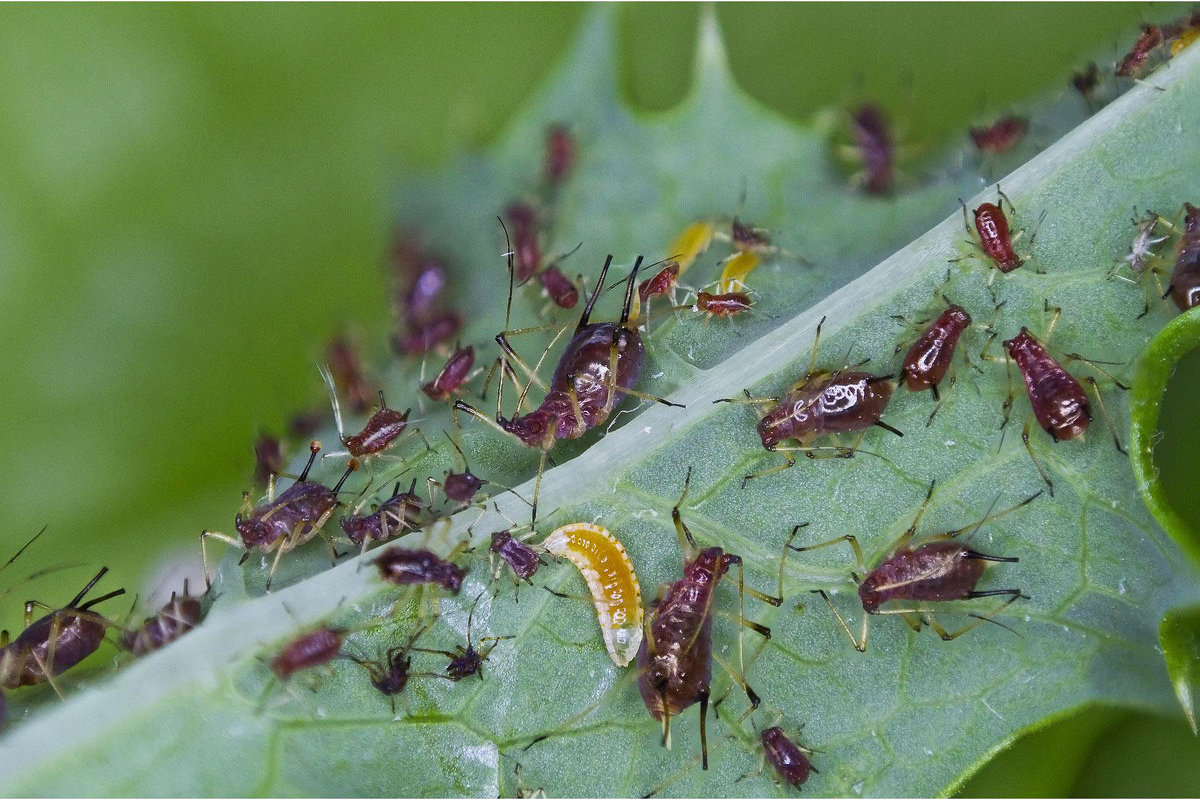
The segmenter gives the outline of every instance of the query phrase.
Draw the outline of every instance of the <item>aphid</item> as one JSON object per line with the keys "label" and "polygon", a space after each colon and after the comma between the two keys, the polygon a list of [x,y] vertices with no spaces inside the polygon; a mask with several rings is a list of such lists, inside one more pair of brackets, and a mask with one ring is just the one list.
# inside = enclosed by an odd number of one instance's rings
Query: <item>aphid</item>
{"label": "aphid", "polygon": [[763,730],[760,737],[765,760],[769,762],[779,776],[789,785],[798,789],[806,782],[811,772],[817,772],[808,758],[812,751],[793,742],[779,726],[773,726]]}
{"label": "aphid", "polygon": [[427,550],[407,549],[394,545],[382,551],[372,562],[377,566],[383,579],[396,585],[407,585],[433,583],[440,586],[453,594],[458,593],[467,570],[439,557]]}
{"label": "aphid", "polygon": [[850,126],[855,145],[852,152],[855,159],[862,163],[862,170],[852,178],[852,182],[859,184],[868,194],[885,195],[893,192],[895,181],[895,145],[889,120],[881,108],[874,104],[869,103],[861,106],[850,115]]}
{"label": "aphid", "polygon": [[960,306],[951,304],[924,330],[905,355],[900,375],[900,382],[912,392],[930,390],[935,400],[939,400],[938,386],[945,377],[951,364],[958,341],[965,330],[970,326],[972,321],[968,312]]}
{"label": "aphid", "polygon": [[[1134,209],[1134,216],[1131,220],[1137,230],[1130,247],[1129,253],[1109,270],[1108,277],[1113,277],[1120,265],[1128,265],[1129,269],[1139,277],[1148,290],[1147,276],[1152,279],[1157,289],[1157,294],[1164,302],[1168,294],[1163,291],[1160,275],[1163,270],[1156,264],[1161,258],[1153,249],[1170,237],[1166,235],[1158,237],[1154,235],[1160,225],[1172,230],[1172,225],[1150,210],[1138,218]],[[1150,299],[1147,295],[1142,312],[1138,315],[1139,319],[1147,315],[1150,309]],[[1121,280],[1130,280],[1122,276]]]}
{"label": "aphid", "polygon": [[708,249],[714,237],[716,229],[712,222],[700,220],[691,224],[680,233],[670,248],[671,257],[678,266],[675,278],[683,274],[695,263],[696,259]]}
{"label": "aphid", "polygon": [[283,647],[270,663],[272,671],[282,681],[286,680],[297,672],[326,664],[338,657],[343,641],[343,634],[339,631],[326,627],[322,627],[298,637]]}
{"label": "aphid", "polygon": [[714,294],[701,290],[697,295],[695,310],[699,313],[703,313],[710,317],[729,318],[749,311],[754,305],[748,293],[733,291],[720,294]]}
{"label": "aphid", "polygon": [[282,554],[307,542],[317,535],[324,536],[323,527],[339,504],[337,495],[349,475],[359,468],[358,462],[352,458],[346,470],[332,490],[318,482],[308,480],[308,475],[321,448],[320,442],[313,441],[310,446],[310,457],[300,477],[277,498],[274,494],[274,475],[268,482],[267,502],[256,507],[251,505],[249,495],[245,494],[242,508],[235,517],[235,526],[240,538],[209,530],[202,531],[200,535],[206,584],[209,579],[206,545],[208,538],[214,538],[244,550],[243,563],[256,548],[264,553],[276,552],[264,588],[268,590]]}
{"label": "aphid", "polygon": [[[495,338],[501,348],[505,367],[510,361],[547,390],[543,402],[530,413],[504,418],[502,411],[503,380],[499,385],[495,422],[463,400],[456,401],[454,408],[467,413],[527,446],[542,451],[534,490],[532,522],[536,522],[537,499],[547,454],[558,439],[575,439],[607,421],[622,395],[630,395],[672,406],[677,404],[634,390],[644,360],[645,350],[639,331],[629,324],[637,273],[644,258],[639,256],[628,278],[622,314],[617,322],[589,322],[612,260],[609,255],[567,348],[560,358],[548,386],[537,377],[536,370],[528,366],[512,348],[503,332]],[[510,304],[515,275],[510,259]],[[524,397],[524,390],[516,405],[519,410]]]}
{"label": "aphid", "polygon": [[120,639],[121,646],[136,656],[140,657],[163,647],[181,637],[199,624],[204,617],[204,607],[200,597],[190,596],[186,578],[182,594],[178,595],[173,591],[168,602],[152,616],[146,618],[140,627],[124,631]]}
{"label": "aphid", "polygon": [[432,313],[425,319],[417,323],[410,323],[406,333],[397,332],[392,337],[391,342],[394,350],[400,355],[422,355],[444,343],[454,339],[460,332],[463,326],[463,318],[459,312],[452,310],[443,310]]}
{"label": "aphid", "polygon": [[[523,580],[531,585],[531,579],[545,562],[539,553],[520,539],[516,538],[507,530],[492,532],[489,553],[500,558],[503,564],[507,564],[514,574],[514,587],[519,589],[519,581]],[[493,571],[493,580],[498,579],[502,566],[494,566]]]}
{"label": "aphid", "polygon": [[359,433],[351,435],[345,435],[339,400],[329,368],[318,366],[319,371],[327,386],[339,438],[345,449],[345,453],[330,453],[327,457],[332,456],[347,455],[354,459],[364,460],[383,451],[402,435],[408,427],[408,419],[411,408],[402,413],[388,407],[381,390],[378,395],[380,408],[373,413]]}
{"label": "aphid", "polygon": [[[1183,30],[1178,37],[1172,43],[1170,49],[1170,56],[1173,58],[1179,54],[1184,49],[1200,38],[1200,27],[1190,27]],[[1197,20],[1197,24],[1200,25],[1200,20]]]}
{"label": "aphid", "polygon": [[[1007,203],[1010,213],[1015,214],[1015,208],[1007,196],[998,188],[998,199],[996,204],[985,202],[973,210],[975,232],[978,237],[978,242],[972,241],[970,245],[979,247],[997,269],[1006,274],[1019,268],[1031,258],[1031,254],[1018,254],[1015,248],[1016,242],[1026,233],[1022,229],[1013,234],[1010,230],[1009,220],[1004,210],[1004,204]],[[1037,231],[1046,215],[1044,211],[1029,238],[1029,247],[1032,248]],[[968,234],[972,233],[971,225],[967,221],[967,207],[960,199],[963,212],[963,222]],[[989,277],[989,287],[995,276],[993,272]],[[958,258],[951,261],[962,260]]]}
{"label": "aphid", "polygon": [[[911,525],[885,553],[873,569],[867,570],[862,551],[854,535],[845,535],[817,544],[800,547],[788,543],[788,547],[798,552],[806,552],[845,542],[851,546],[856,560],[856,570],[850,574],[858,584],[858,594],[863,610],[860,638],[856,638],[825,590],[813,590],[823,597],[857,651],[866,652],[870,616],[899,614],[916,633],[927,625],[946,641],[952,640],[985,622],[995,622],[992,618],[1018,599],[1027,597],[1018,589],[975,590],[990,563],[1016,563],[1018,558],[987,555],[967,547],[959,538],[964,533],[969,535],[987,522],[994,521],[1033,502],[1043,492],[1039,492],[1003,511],[989,514],[969,525],[952,531],[916,538],[915,531],[929,504],[934,488],[932,483]],[[987,614],[967,613],[974,620],[953,633],[947,631],[934,617],[935,603],[993,596],[1005,596],[1003,603]],[[886,603],[909,602],[908,606],[883,608]]]}
{"label": "aphid", "polygon": [[283,468],[285,461],[285,455],[282,440],[268,433],[262,432],[256,438],[254,442],[255,462],[254,482],[259,485],[265,484],[271,475],[279,473]]}
{"label": "aphid", "polygon": [[473,345],[462,348],[456,348],[438,375],[432,381],[422,385],[421,389],[427,396],[436,401],[443,402],[450,400],[462,385],[470,379],[471,370],[474,364],[475,355]]}
{"label": "aphid", "polygon": [[1163,30],[1160,26],[1147,25],[1130,50],[1117,65],[1114,74],[1119,77],[1136,78],[1140,77],[1147,61],[1153,53],[1161,47],[1166,41]]}
{"label": "aphid", "polygon": [[311,410],[296,413],[288,422],[288,430],[291,435],[301,439],[311,439],[312,435],[318,430],[324,422],[324,410]]}
{"label": "aphid", "polygon": [[1176,263],[1172,272],[1167,293],[1182,312],[1200,305],[1200,208],[1188,203],[1184,204],[1185,217],[1184,230],[1176,246]]}
{"label": "aphid", "polygon": [[[404,645],[393,647],[387,650],[382,661],[373,661],[352,655],[345,656],[365,668],[374,687],[390,699],[392,714],[396,713],[395,703],[397,694],[401,696],[409,681],[414,678],[432,678],[447,679],[444,674],[429,672],[412,672],[410,654],[419,638],[429,630],[430,625],[426,625],[414,633]],[[407,700],[405,700],[407,716],[411,716],[411,712],[407,710]]]}
{"label": "aphid", "polygon": [[411,648],[416,652],[421,652],[444,655],[449,659],[444,676],[455,682],[476,674],[482,681],[483,677],[482,667],[492,651],[500,641],[516,638],[512,635],[504,636],[486,637],[480,640],[480,645],[488,641],[492,644],[481,651],[476,650],[471,638],[473,615],[482,593],[475,598],[468,616],[466,639],[467,643],[465,648],[461,645],[457,645],[454,651],[420,648]]}
{"label": "aphid", "polygon": [[559,527],[541,543],[541,547],[553,555],[569,560],[578,568],[588,587],[597,615],[605,645],[612,660],[619,668],[628,665],[637,654],[642,638],[643,614],[640,587],[630,559],[624,547],[609,531],[597,525],[580,522]]}
{"label": "aphid", "polygon": [[[745,399],[730,398],[714,400],[714,403],[739,403],[774,406],[760,417],[757,429],[763,447],[770,452],[802,451],[810,458],[853,457],[869,427],[878,426],[898,436],[904,434],[881,420],[895,388],[889,376],[878,376],[855,370],[815,371],[821,328],[825,319],[818,324],[808,368],[804,376],[781,397],[754,398],[747,391]],[[862,431],[853,446],[812,446],[810,442],[822,436],[854,431]],[[796,459],[787,455],[785,464],[745,476],[744,482],[793,467]],[[780,446],[785,440],[797,440],[796,446]]]}
{"label": "aphid", "polygon": [[439,486],[447,498],[451,502],[466,506],[470,504],[483,486],[488,482],[474,475],[470,470],[466,457],[458,443],[447,434],[443,432],[457,454],[456,462],[461,463],[462,468],[461,472],[446,471],[441,482],[431,477],[427,479],[431,508],[434,504],[433,495],[433,486]]}
{"label": "aphid", "polygon": [[[745,590],[741,557],[717,547],[698,548],[690,531],[681,519],[680,508],[687,496],[691,471],[689,467],[682,496],[671,512],[684,559],[683,577],[667,587],[651,605],[647,629],[638,651],[638,687],[644,702],[652,717],[663,722],[663,746],[670,746],[670,720],[692,705],[699,702],[702,768],[707,769],[707,747],[706,718],[710,693],[712,660],[716,660],[747,694],[752,710],[759,706],[759,697],[745,681],[740,630],[738,640],[740,670],[735,671],[712,646],[711,632],[715,591],[722,576],[735,564],[738,568],[739,605]],[[738,623],[769,639],[769,629],[745,619],[743,610],[739,608]],[[748,589],[753,596],[777,606],[782,603],[782,597],[773,597]]]}
{"label": "aphid", "polygon": [[421,498],[414,493],[416,478],[407,492],[400,492],[400,482],[396,483],[392,495],[369,514],[359,514],[359,507],[347,515],[340,517],[339,524],[351,542],[365,550],[369,543],[384,541],[396,536],[419,529],[419,520],[423,505]]}
{"label": "aphid", "polygon": [[531,205],[521,202],[514,202],[505,209],[504,215],[513,228],[513,238],[515,245],[511,247],[516,279],[517,283],[523,284],[533,277],[541,267],[542,253],[538,240],[537,221],[537,213]]}
{"label": "aphid", "polygon": [[336,391],[345,397],[351,409],[356,413],[364,413],[371,405],[379,388],[366,378],[358,352],[347,337],[339,336],[330,341],[327,353],[327,365]]}
{"label": "aphid", "polygon": [[[37,601],[28,601],[25,605],[25,629],[10,643],[7,631],[0,633],[0,688],[9,689],[47,682],[62,697],[56,677],[85,659],[98,649],[108,628],[120,627],[91,609],[101,603],[124,594],[123,587],[86,602],[84,598],[109,570],[104,566],[66,606],[56,610]],[[46,608],[51,612],[31,623],[34,607]]]}
{"label": "aphid", "polygon": [[648,317],[649,313],[650,303],[654,298],[669,295],[674,303],[675,289],[680,272],[680,266],[678,262],[669,260],[654,276],[641,282],[638,286],[638,302],[634,303],[630,311],[629,320],[630,324],[637,323],[641,315],[643,304]]}
{"label": "aphid", "polygon": [[551,265],[540,273],[538,277],[546,293],[557,306],[566,309],[575,308],[579,298],[578,287],[571,280],[567,278],[557,266]]}
{"label": "aphid", "polygon": [[1016,146],[1025,136],[1029,129],[1029,122],[1028,118],[1015,115],[1009,115],[1000,118],[988,125],[980,127],[971,127],[969,133],[976,147],[981,153],[990,154],[998,154],[1006,152]]}
{"label": "aphid", "polygon": [[718,291],[722,293],[735,293],[748,287],[747,280],[749,275],[761,262],[760,256],[755,252],[747,250],[738,252],[724,262],[721,274],[717,282]]}
{"label": "aphid", "polygon": [[775,251],[767,231],[745,223],[735,216],[731,225],[731,242],[740,253],[767,253]]}
{"label": "aphid", "polygon": [[562,183],[575,164],[576,156],[576,146],[575,141],[568,128],[561,124],[552,124],[546,127],[545,138],[545,155],[544,172],[548,183],[554,187]]}
{"label": "aphid", "polygon": [[[1023,327],[1015,338],[1002,342],[1009,357],[1016,363],[1024,381],[1032,410],[1032,417],[1027,419],[1022,436],[1026,448],[1036,468],[1053,496],[1053,485],[1034,453],[1029,438],[1033,417],[1055,442],[1082,437],[1092,418],[1091,406],[1081,384],[1047,351],[1046,347]],[[1112,432],[1114,444],[1121,453],[1125,452],[1105,408],[1095,379],[1089,376],[1086,380],[1091,387]],[[1112,380],[1122,390],[1129,388],[1080,355],[1073,353],[1066,357],[1068,361],[1080,360]],[[1011,391],[1005,403],[1002,427],[1006,425],[1012,401]]]}
{"label": "aphid", "polygon": [[[441,260],[432,256],[422,255],[416,259],[413,269],[404,281],[407,287],[401,294],[400,303],[403,318],[413,324],[426,321],[433,316],[437,305],[449,282],[445,266]],[[373,398],[367,397],[368,406]]]}

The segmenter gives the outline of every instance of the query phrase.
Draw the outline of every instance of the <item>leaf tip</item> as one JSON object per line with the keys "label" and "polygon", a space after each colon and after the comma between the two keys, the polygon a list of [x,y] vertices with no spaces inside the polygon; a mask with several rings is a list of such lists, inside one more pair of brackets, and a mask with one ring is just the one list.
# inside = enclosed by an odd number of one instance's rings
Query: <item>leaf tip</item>
{"label": "leaf tip", "polygon": [[697,86],[710,88],[727,86],[733,84],[726,48],[717,15],[715,3],[708,2],[701,7],[697,35],[694,75]]}

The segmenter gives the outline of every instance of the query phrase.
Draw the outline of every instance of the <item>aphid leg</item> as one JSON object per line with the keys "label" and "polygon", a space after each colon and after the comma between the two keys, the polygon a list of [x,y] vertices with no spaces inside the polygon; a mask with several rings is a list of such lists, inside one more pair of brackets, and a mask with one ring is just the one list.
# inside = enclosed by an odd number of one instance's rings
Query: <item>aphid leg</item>
{"label": "aphid leg", "polygon": [[860,640],[855,638],[847,623],[834,604],[826,591],[822,590],[813,590],[813,592],[821,595],[835,616],[843,630],[858,652],[866,652],[869,630],[869,623],[870,615],[864,612],[862,618]]}
{"label": "aphid leg", "polygon": [[1025,596],[1017,589],[1006,589],[987,592],[972,592],[971,597],[1007,595],[1007,599],[996,608],[984,615],[971,614],[967,615],[973,617],[973,621],[953,632],[947,632],[932,614],[926,618],[930,627],[938,634],[943,641],[951,641],[977,627],[985,622],[991,622],[1012,631],[1012,629],[996,621],[992,617],[1003,612],[1010,604]]}
{"label": "aphid leg", "polygon": [[[562,335],[571,327],[567,325],[561,327],[544,349],[529,374],[528,380],[520,392],[515,413],[519,414],[522,406],[532,385],[536,382],[541,389],[547,390],[545,383],[537,376],[546,357]],[[522,362],[518,360],[519,366],[528,369]],[[516,358],[516,354],[512,353],[512,357]],[[501,337],[497,337],[498,342]]]}
{"label": "aphid leg", "polygon": [[217,539],[242,550],[248,552],[241,540],[232,537],[222,533],[208,530],[204,530],[200,535],[200,540],[202,548],[202,562],[206,585],[206,589],[211,589],[211,582],[207,556],[207,538],[213,538]]}
{"label": "aphid leg", "polygon": [[689,466],[685,478],[684,486],[680,498],[672,509],[672,518],[677,534],[678,541],[685,565],[695,559],[698,552],[698,548],[692,534],[681,516],[680,509],[688,494],[690,486],[690,479],[693,469]]}
{"label": "aphid leg", "polygon": [[[778,473],[790,468],[795,465],[796,461],[793,457],[789,456],[784,453],[778,453],[786,460],[783,464],[761,470],[745,475],[742,480],[741,489],[745,488],[749,480],[763,477]],[[777,452],[785,448],[776,448]]]}
{"label": "aphid leg", "polygon": [[1102,415],[1112,435],[1113,440],[1117,450],[1123,454],[1127,453],[1119,438],[1119,436],[1102,398],[1096,379],[1091,376],[1087,376],[1084,381],[1089,385],[1093,392]]}
{"label": "aphid leg", "polygon": [[1116,378],[1115,376],[1098,366],[1099,363],[1109,363],[1107,362],[1098,362],[1084,357],[1077,353],[1067,353],[1064,358],[1064,365],[1076,361],[1082,362],[1092,369],[1110,380],[1119,389],[1123,391],[1127,391],[1129,386]]}
{"label": "aphid leg", "polygon": [[[1046,483],[1051,497],[1055,496],[1053,484],[1040,462],[1034,453],[1030,440],[1030,432],[1034,419],[1033,413],[1030,412],[1023,427],[1022,438],[1025,447],[1042,480]],[[1053,439],[1053,433],[1051,435]]]}
{"label": "aphid leg", "polygon": [[816,329],[808,366],[805,373],[806,377],[812,375],[817,361],[819,344],[821,336],[821,332],[823,325],[826,320],[824,315],[818,323]]}
{"label": "aphid leg", "polygon": [[[936,484],[936,480],[931,480],[924,498],[915,515],[911,524],[892,546],[888,552],[893,553],[907,542],[911,541],[915,534],[917,527],[925,514],[931,501]],[[861,568],[862,563],[861,558],[859,562]]]}

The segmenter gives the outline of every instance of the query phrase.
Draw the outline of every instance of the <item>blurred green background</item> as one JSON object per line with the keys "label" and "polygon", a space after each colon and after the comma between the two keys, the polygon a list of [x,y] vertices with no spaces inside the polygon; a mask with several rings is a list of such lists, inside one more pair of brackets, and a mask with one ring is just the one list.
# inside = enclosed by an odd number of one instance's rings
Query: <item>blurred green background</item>
{"label": "blurred green background", "polygon": [[[393,222],[388,195],[405,170],[434,167],[455,153],[485,144],[566,51],[583,11],[577,5],[42,6],[0,8],[0,348],[3,353],[0,430],[5,449],[0,553],[7,554],[45,523],[51,528],[25,567],[80,560],[112,565],[113,583],[141,589],[172,553],[196,557],[196,535],[203,527],[227,527],[252,467],[251,436],[259,425],[279,432],[291,414],[324,398],[313,364],[331,333],[351,322],[380,360],[388,325],[383,260]],[[930,146],[960,138],[967,123],[1042,92],[1064,89],[1070,71],[1093,57],[1110,60],[1151,9],[1144,5],[744,5],[720,8],[734,73],[751,95],[799,120],[853,95],[873,94],[907,118],[913,140]],[[1200,791],[1200,748],[1179,721],[1096,710],[1023,740],[1009,759],[990,766],[967,790],[981,794],[1195,794]],[[648,110],[668,108],[688,86],[697,10],[685,5],[643,5],[622,9],[622,82],[631,103]],[[1186,498],[1196,474],[1192,449],[1200,439],[1191,409],[1200,370],[1184,367],[1168,399],[1160,459],[1169,489]],[[78,573],[38,586],[55,603],[76,589]],[[16,592],[0,607],[5,625],[16,625]]]}

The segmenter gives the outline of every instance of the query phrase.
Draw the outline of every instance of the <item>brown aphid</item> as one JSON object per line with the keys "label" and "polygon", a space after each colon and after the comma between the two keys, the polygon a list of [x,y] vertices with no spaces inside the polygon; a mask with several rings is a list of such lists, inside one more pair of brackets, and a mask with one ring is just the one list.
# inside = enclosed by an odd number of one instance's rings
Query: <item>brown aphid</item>
{"label": "brown aphid", "polygon": [[378,568],[383,579],[396,585],[437,584],[453,594],[458,593],[467,570],[439,557],[428,550],[418,549],[410,549],[394,546],[382,551],[373,562]]}
{"label": "brown aphid", "polygon": [[1167,293],[1182,312],[1200,305],[1200,208],[1185,202],[1184,207],[1185,215],[1184,230],[1176,246],[1176,263],[1173,269]]}
{"label": "brown aphid", "polygon": [[982,153],[995,155],[1006,152],[1014,147],[1022,141],[1028,132],[1029,128],[1029,122],[1028,118],[1016,115],[1006,115],[985,126],[969,128],[969,134],[977,149]]}
{"label": "brown aphid", "polygon": [[736,291],[715,294],[700,290],[697,294],[695,310],[710,317],[729,318],[750,311],[754,304],[748,293]]}
{"label": "brown aphid", "polygon": [[393,334],[391,341],[394,351],[400,355],[422,355],[444,343],[453,340],[463,328],[463,319],[460,312],[450,309],[433,312],[420,322],[409,323],[406,331]]}
{"label": "brown aphid", "polygon": [[[590,318],[613,258],[609,255],[567,347],[559,359],[549,385],[542,383],[534,370],[523,361],[507,340],[507,330],[495,337],[503,352],[502,360],[506,368],[510,361],[546,389],[545,399],[534,411],[505,418],[502,411],[503,379],[499,383],[495,421],[462,400],[456,401],[454,409],[465,412],[542,454],[535,483],[532,522],[536,522],[537,499],[547,454],[559,439],[577,439],[596,426],[604,424],[623,395],[631,395],[670,406],[678,405],[634,390],[646,354],[639,330],[629,322],[637,273],[644,258],[639,256],[629,276],[621,315],[618,321],[593,323]],[[510,254],[509,307],[516,274]],[[516,408],[521,407],[526,392],[522,392]]]}
{"label": "brown aphid", "polygon": [[[804,376],[781,397],[753,398],[747,391],[745,400],[735,398],[717,399],[714,403],[742,403],[773,406],[759,419],[757,430],[762,446],[769,452],[803,451],[809,458],[853,457],[868,429],[875,425],[901,437],[904,433],[881,420],[896,386],[889,376],[879,376],[857,370],[815,371],[821,328],[825,319],[818,324],[808,368]],[[862,432],[853,446],[812,446],[811,442],[823,436],[855,431]],[[785,464],[745,476],[743,482],[789,468],[795,464],[795,459],[787,455]],[[799,443],[794,446],[780,446],[789,439]]]}
{"label": "brown aphid", "polygon": [[935,400],[939,399],[938,386],[945,377],[952,362],[957,344],[964,331],[971,325],[972,320],[968,312],[960,306],[951,304],[926,328],[905,354],[900,374],[900,382],[911,391],[931,390]]}
{"label": "brown aphid", "polygon": [[654,276],[642,282],[638,287],[638,296],[641,302],[645,303],[654,298],[664,296],[673,290],[677,282],[680,272],[680,264],[675,261],[668,261]]}
{"label": "brown aphid", "polygon": [[444,434],[456,452],[456,467],[461,463],[461,471],[446,471],[443,475],[443,481],[438,481],[431,477],[427,479],[428,487],[430,494],[430,506],[434,506],[433,493],[433,487],[440,487],[448,501],[465,506],[471,504],[483,486],[488,483],[471,472],[464,452],[456,441],[443,431]]}
{"label": "brown aphid", "polygon": [[1150,56],[1164,44],[1167,40],[1162,27],[1154,25],[1147,25],[1129,51],[1116,66],[1114,74],[1119,77],[1139,78],[1143,70]]}
{"label": "brown aphid", "polygon": [[406,279],[407,288],[401,293],[400,304],[404,319],[413,324],[419,324],[433,317],[437,306],[449,282],[445,265],[441,260],[433,256],[423,255],[416,261],[414,270]]}
{"label": "brown aphid", "polygon": [[445,675],[439,673],[411,671],[412,660],[410,654],[419,638],[428,631],[430,626],[426,625],[415,632],[404,645],[393,647],[387,650],[382,661],[374,661],[352,655],[345,656],[367,670],[373,686],[390,700],[392,713],[396,713],[395,703],[397,696],[402,694],[409,681],[414,678],[433,678],[446,679]]}
{"label": "brown aphid", "polygon": [[140,627],[122,632],[120,639],[121,646],[136,656],[140,657],[164,647],[193,629],[202,621],[205,611],[201,597],[190,596],[185,578],[182,595],[172,592],[169,601],[152,616],[146,618]]}
{"label": "brown aphid", "polygon": [[285,681],[297,672],[309,669],[329,663],[339,656],[343,640],[342,632],[326,627],[322,627],[300,636],[283,647],[270,663],[271,669],[281,681]]}
{"label": "brown aphid", "polygon": [[[706,719],[709,700],[713,658],[717,658],[747,695],[753,711],[761,701],[744,679],[744,662],[739,631],[739,671],[728,667],[719,654],[713,652],[711,631],[715,593],[718,583],[732,565],[738,566],[739,603],[745,591],[741,557],[717,547],[698,548],[692,535],[681,517],[680,508],[687,496],[691,472],[689,467],[680,501],[672,508],[672,517],[684,558],[683,576],[660,592],[658,599],[651,604],[637,658],[639,691],[651,716],[662,722],[663,745],[670,747],[670,720],[699,702],[702,769],[708,769]],[[765,637],[770,638],[769,628],[745,620],[744,612],[739,612],[738,622]],[[783,600],[750,590],[751,594],[777,607]]]}
{"label": "brown aphid", "polygon": [[266,483],[270,476],[282,472],[286,456],[282,440],[266,432],[260,432],[254,441],[255,465],[254,480],[256,484],[262,485]]}
{"label": "brown aphid", "polygon": [[516,638],[512,636],[485,637],[479,641],[481,645],[487,641],[491,644],[481,651],[476,649],[471,639],[471,632],[474,612],[482,593],[475,598],[469,613],[466,637],[466,647],[457,644],[454,651],[420,648],[413,647],[413,651],[443,655],[449,659],[444,676],[452,681],[457,682],[474,675],[483,680],[483,664],[500,641]]}
{"label": "brown aphid", "polygon": [[358,462],[352,458],[336,486],[331,489],[318,482],[308,480],[308,475],[321,448],[320,442],[315,441],[310,444],[310,457],[298,480],[286,489],[279,497],[275,497],[274,475],[268,482],[267,502],[256,507],[251,505],[248,493],[244,497],[243,507],[235,517],[235,527],[240,539],[219,532],[207,530],[201,532],[202,556],[207,583],[208,579],[206,544],[208,538],[215,538],[244,550],[243,562],[255,548],[264,553],[276,553],[265,585],[268,590],[282,554],[302,545],[317,535],[323,535],[323,527],[339,504],[337,495],[348,476],[359,468]]}
{"label": "brown aphid", "polygon": [[731,225],[731,242],[737,250],[758,253],[771,253],[776,251],[772,243],[767,231],[745,223],[735,216]]}
{"label": "brown aphid", "polygon": [[[107,572],[109,568],[103,567],[65,607],[54,609],[35,600],[25,603],[25,629],[10,643],[7,630],[0,634],[0,688],[9,689],[47,682],[62,697],[55,678],[97,651],[108,629],[121,627],[91,609],[95,606],[125,593],[123,587],[86,602],[82,601]],[[31,623],[33,609],[38,606],[51,612]]]}
{"label": "brown aphid", "polygon": [[344,452],[329,453],[326,457],[346,455],[353,459],[363,460],[380,453],[406,432],[408,425],[408,419],[411,409],[400,412],[388,407],[382,391],[378,393],[379,408],[369,417],[362,430],[358,433],[350,435],[345,434],[339,399],[330,368],[318,366],[318,370],[326,384],[339,438],[345,448]]}
{"label": "brown aphid", "polygon": [[1095,62],[1090,62],[1083,70],[1072,73],[1071,84],[1084,100],[1089,109],[1093,108],[1094,100],[1101,81],[1101,76],[1099,68]]}
{"label": "brown aphid", "polygon": [[779,776],[789,785],[798,789],[806,782],[811,772],[817,772],[810,762],[809,756],[812,751],[793,742],[779,726],[773,726],[763,730],[760,737],[765,759],[769,762]]}
{"label": "brown aphid", "polygon": [[1001,204],[985,203],[973,210],[974,224],[982,249],[1000,272],[1007,273],[1015,270],[1024,264],[1024,260],[1017,255],[1014,249],[1008,221]]}
{"label": "brown aphid", "polygon": [[[1025,598],[1019,589],[976,590],[976,586],[991,562],[1016,563],[1018,558],[987,555],[969,548],[959,540],[960,534],[970,534],[989,521],[993,521],[1029,504],[1041,495],[1040,491],[1004,511],[986,515],[981,520],[959,529],[914,539],[916,529],[931,499],[935,486],[931,483],[925,498],[911,525],[888,550],[873,569],[867,570],[861,549],[854,535],[845,535],[813,545],[799,547],[787,544],[792,549],[802,553],[846,541],[854,552],[857,568],[851,575],[858,584],[858,596],[863,609],[860,638],[856,638],[825,590],[813,590],[823,597],[856,649],[863,653],[866,649],[870,616],[900,614],[916,632],[929,625],[945,642],[952,640],[985,622],[995,622],[992,618],[1018,599]],[[933,615],[936,608],[930,604],[994,596],[1006,597],[1002,604],[986,615],[967,613],[974,620],[955,632],[948,632]],[[908,606],[883,608],[887,603],[908,602]]]}
{"label": "brown aphid", "polygon": [[575,283],[568,279],[557,266],[551,265],[537,275],[547,295],[558,306],[565,309],[571,309],[577,305],[579,297],[579,290]]}
{"label": "brown aphid", "polygon": [[414,493],[416,479],[414,478],[407,492],[400,492],[400,482],[396,483],[392,495],[369,514],[359,514],[359,508],[339,519],[339,524],[351,542],[365,550],[368,544],[387,540],[420,529],[419,519],[424,506],[420,497]]}
{"label": "brown aphid", "polygon": [[562,124],[552,124],[546,127],[545,136],[545,154],[544,171],[547,182],[555,188],[562,183],[574,166],[577,157],[575,140],[567,127]]}
{"label": "brown aphid", "polygon": [[[503,564],[507,564],[512,571],[515,585],[520,585],[516,581],[523,580],[529,584],[540,567],[546,563],[540,553],[521,540],[513,536],[508,530],[492,532],[489,550],[490,554],[499,557]],[[502,566],[497,566],[493,571],[493,580],[499,577]]]}
{"label": "brown aphid", "polygon": [[862,171],[856,179],[867,193],[879,195],[892,194],[895,182],[895,144],[889,121],[881,108],[875,104],[869,103],[861,106],[851,113],[851,133],[854,140],[858,160],[862,162]]}
{"label": "brown aphid", "polygon": [[515,266],[515,276],[517,283],[524,284],[538,272],[542,263],[542,253],[540,245],[536,210],[530,204],[522,202],[513,202],[505,209],[504,216],[512,226],[514,244],[510,246],[511,253]]}
{"label": "brown aphid", "polygon": [[330,341],[327,351],[327,362],[336,392],[341,394],[354,412],[360,414],[369,409],[379,389],[366,377],[358,351],[346,336],[338,336]]}
{"label": "brown aphid", "polygon": [[444,402],[450,400],[463,384],[468,380],[474,363],[475,355],[473,345],[461,348],[456,348],[438,375],[430,382],[424,384],[420,387],[422,392],[435,401]]}

